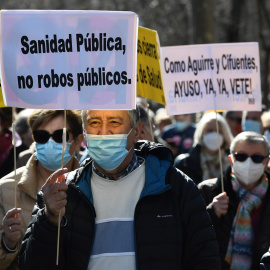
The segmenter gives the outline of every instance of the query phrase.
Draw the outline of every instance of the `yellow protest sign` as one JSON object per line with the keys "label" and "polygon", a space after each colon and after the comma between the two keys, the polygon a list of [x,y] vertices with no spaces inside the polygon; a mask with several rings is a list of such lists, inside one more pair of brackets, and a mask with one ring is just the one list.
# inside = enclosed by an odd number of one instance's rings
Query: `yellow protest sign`
{"label": "yellow protest sign", "polygon": [[158,35],[156,31],[141,27],[139,27],[138,32],[137,60],[137,96],[140,96],[148,98],[165,105],[165,97],[163,87],[162,75],[160,63],[160,47]]}
{"label": "yellow protest sign", "polygon": [[0,82],[0,107],[6,107],[4,103],[3,98],[1,84],[1,79]]}

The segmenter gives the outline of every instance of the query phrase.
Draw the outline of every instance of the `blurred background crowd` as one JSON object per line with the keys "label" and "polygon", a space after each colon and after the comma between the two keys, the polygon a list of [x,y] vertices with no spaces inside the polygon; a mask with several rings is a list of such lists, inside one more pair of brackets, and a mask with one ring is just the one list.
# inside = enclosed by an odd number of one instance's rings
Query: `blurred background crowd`
{"label": "blurred background crowd", "polygon": [[[139,126],[140,134],[139,139],[153,141],[160,143],[170,148],[175,158],[174,165],[193,179],[196,185],[206,179],[218,177],[221,169],[225,169],[229,164],[228,158],[230,143],[235,136],[243,131],[253,131],[265,135],[270,143],[270,111],[263,106],[263,110],[255,112],[227,111],[217,113],[210,111],[194,114],[175,115],[171,116],[167,115],[165,107],[152,101],[149,102],[144,98],[137,97],[137,105],[140,110],[140,119]],[[33,109],[16,109],[14,118],[14,110],[10,107],[0,108],[0,178],[14,170],[14,153],[16,154],[17,160],[17,169],[25,165],[34,152],[35,154],[36,149],[28,119],[34,111]],[[75,156],[80,163],[88,157],[88,153],[84,139],[76,152]],[[11,126],[13,116],[16,135],[16,151],[14,151],[12,140],[12,130]],[[219,148],[221,155],[221,159],[219,159]]]}

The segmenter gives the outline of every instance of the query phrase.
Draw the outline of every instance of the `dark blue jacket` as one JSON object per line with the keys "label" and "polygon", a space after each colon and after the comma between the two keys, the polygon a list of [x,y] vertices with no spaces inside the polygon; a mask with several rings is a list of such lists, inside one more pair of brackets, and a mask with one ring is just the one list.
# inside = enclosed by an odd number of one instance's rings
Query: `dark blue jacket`
{"label": "dark blue jacket", "polygon": [[[220,269],[220,262],[217,242],[213,228],[202,197],[193,181],[172,166],[173,158],[171,152],[165,147],[160,144],[141,142],[136,144],[136,154],[144,158],[146,170],[145,175],[145,185],[135,209],[134,218],[134,225],[136,252],[136,267],[140,270],[176,269],[180,270],[197,269],[211,269],[216,270]],[[19,262],[20,270],[45,269],[87,269],[95,233],[95,210],[91,200],[90,178],[92,162],[88,161],[84,166],[75,171],[68,174],[67,179],[69,186],[67,193],[67,203],[65,217],[62,221],[60,243],[59,266],[55,266],[56,256],[56,250],[57,228],[48,222],[44,213],[44,205],[41,200],[35,208],[20,251]]]}
{"label": "dark blue jacket", "polygon": [[164,140],[170,145],[178,148],[178,152],[177,155],[184,153],[188,153],[190,150],[193,144],[193,138],[196,128],[194,124],[192,124],[189,126],[184,130],[180,132],[177,129],[175,124],[172,124],[165,127],[160,136]]}

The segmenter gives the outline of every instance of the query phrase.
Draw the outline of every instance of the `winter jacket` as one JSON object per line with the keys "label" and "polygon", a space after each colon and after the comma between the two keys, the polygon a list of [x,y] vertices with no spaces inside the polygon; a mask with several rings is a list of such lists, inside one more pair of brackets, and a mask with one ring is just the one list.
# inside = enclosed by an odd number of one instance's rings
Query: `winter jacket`
{"label": "winter jacket", "polygon": [[[232,187],[231,178],[231,168],[229,167],[224,173],[224,190],[229,198],[229,204],[227,214],[218,219],[211,204],[214,197],[221,193],[221,179],[217,178],[203,181],[198,187],[200,190],[205,200],[206,205],[214,226],[216,233],[217,239],[219,243],[219,248],[221,257],[222,265],[222,269],[228,269],[229,265],[225,261],[225,257],[227,250],[228,245],[232,226],[239,202],[237,196]],[[253,255],[252,264],[251,270],[260,269],[260,260],[263,255],[268,249],[270,245],[270,186],[263,201],[262,209],[259,216],[260,220],[259,224],[259,232],[257,236],[256,243],[256,247],[253,251]],[[268,173],[267,175],[268,179],[270,179]]]}
{"label": "winter jacket", "polygon": [[201,166],[200,157],[201,147],[200,145],[196,145],[195,147],[190,150],[190,153],[185,153],[180,155],[176,157],[174,162],[174,166],[183,172],[187,175],[198,185],[203,179],[203,174]]}
{"label": "winter jacket", "polygon": [[[22,238],[19,243],[21,243],[31,217],[31,213],[36,202],[36,195],[38,191],[38,177],[39,177],[36,164],[35,156],[33,155],[29,160],[26,165],[16,170],[16,178],[17,184],[16,193],[17,207],[22,208],[22,211],[20,215],[21,221],[21,226]],[[19,246],[14,253],[11,253],[6,250],[3,245],[3,236],[2,221],[8,210],[9,210],[15,207],[15,176],[13,172],[3,177],[0,181],[0,235],[1,239],[0,248],[0,270],[18,270],[18,258]],[[74,159],[72,166],[73,170],[79,167],[78,161]]]}
{"label": "winter jacket", "polygon": [[[145,159],[145,185],[135,209],[134,220],[136,268],[142,270],[176,269],[180,270],[199,269],[220,269],[220,262],[217,243],[214,231],[202,197],[193,181],[172,166],[173,159],[171,151],[160,144],[141,141],[136,144],[136,154]],[[68,174],[66,178],[68,184],[66,212],[62,221],[60,239],[59,265],[56,267],[56,250],[57,228],[48,221],[44,213],[44,206],[42,199],[35,208],[20,250],[19,263],[21,270],[48,269],[87,269],[89,261],[95,233],[95,211],[92,199],[90,182],[88,180],[88,188],[83,191],[78,189],[77,184],[86,179],[91,179],[92,161],[88,161],[79,169]]]}
{"label": "winter jacket", "polygon": [[270,247],[268,251],[268,252],[264,254],[261,260],[260,265],[260,270],[270,270]]}
{"label": "winter jacket", "polygon": [[[201,165],[201,145],[198,144],[192,148],[189,153],[182,154],[176,157],[174,162],[174,166],[183,172],[191,178],[197,185],[203,181],[203,171]],[[223,154],[227,156],[229,153],[228,148]]]}
{"label": "winter jacket", "polygon": [[180,132],[177,128],[176,124],[175,123],[164,127],[163,131],[161,132],[160,137],[170,145],[173,147],[177,148],[176,156],[177,155],[189,152],[193,144],[193,138],[196,128],[194,124],[193,123],[184,130]]}

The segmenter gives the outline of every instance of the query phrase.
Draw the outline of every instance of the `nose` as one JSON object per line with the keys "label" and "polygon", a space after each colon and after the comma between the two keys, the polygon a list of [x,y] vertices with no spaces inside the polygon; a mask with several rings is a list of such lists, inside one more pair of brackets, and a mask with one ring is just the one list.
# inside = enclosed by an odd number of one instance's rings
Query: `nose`
{"label": "nose", "polygon": [[111,130],[106,126],[108,125],[102,125],[99,130],[99,133],[97,134],[102,135],[108,135],[112,134]]}

